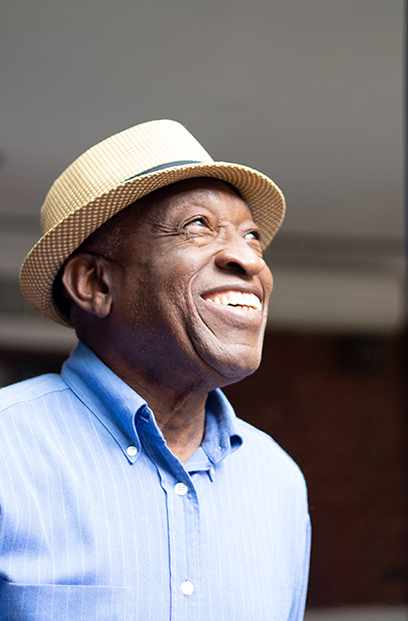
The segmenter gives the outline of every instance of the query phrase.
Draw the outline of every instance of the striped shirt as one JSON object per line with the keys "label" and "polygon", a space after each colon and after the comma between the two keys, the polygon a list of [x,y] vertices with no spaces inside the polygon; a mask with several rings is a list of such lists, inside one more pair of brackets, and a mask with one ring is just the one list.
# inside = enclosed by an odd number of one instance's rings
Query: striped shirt
{"label": "striped shirt", "polygon": [[297,466],[270,437],[237,418],[221,390],[211,392],[207,400],[205,437],[201,446],[184,465],[170,452],[147,403],[109,369],[81,342],[62,369],[61,375],[48,374],[0,390],[0,621],[116,621],[300,621],[303,617],[309,558],[310,529],[304,480]]}

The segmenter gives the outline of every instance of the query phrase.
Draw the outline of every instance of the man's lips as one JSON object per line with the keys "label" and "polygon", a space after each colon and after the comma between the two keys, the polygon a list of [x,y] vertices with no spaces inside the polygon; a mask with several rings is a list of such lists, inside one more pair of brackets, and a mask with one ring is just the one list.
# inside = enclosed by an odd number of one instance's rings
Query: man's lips
{"label": "man's lips", "polygon": [[253,311],[262,311],[262,303],[258,296],[252,293],[242,292],[243,291],[228,289],[230,290],[219,291],[203,295],[204,300],[209,303],[233,307],[240,310]]}

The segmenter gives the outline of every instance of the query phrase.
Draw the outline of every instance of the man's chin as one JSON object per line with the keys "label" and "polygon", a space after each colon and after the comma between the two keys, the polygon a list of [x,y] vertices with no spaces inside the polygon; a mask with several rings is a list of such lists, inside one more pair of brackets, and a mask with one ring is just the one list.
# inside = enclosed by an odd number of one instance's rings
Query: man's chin
{"label": "man's chin", "polygon": [[208,367],[212,369],[216,374],[217,387],[237,382],[256,371],[260,364],[262,352],[264,330],[263,326],[250,326],[246,324],[235,326],[231,321],[227,328],[225,321],[220,321],[220,326],[211,316],[212,322],[205,320],[209,318],[199,313],[190,333],[192,343],[196,353]]}
{"label": "man's chin", "polygon": [[261,351],[259,347],[253,347],[240,345],[228,348],[224,345],[217,348],[215,351],[205,350],[198,352],[203,361],[214,371],[218,374],[218,388],[241,380],[255,372],[260,365],[261,357]]}

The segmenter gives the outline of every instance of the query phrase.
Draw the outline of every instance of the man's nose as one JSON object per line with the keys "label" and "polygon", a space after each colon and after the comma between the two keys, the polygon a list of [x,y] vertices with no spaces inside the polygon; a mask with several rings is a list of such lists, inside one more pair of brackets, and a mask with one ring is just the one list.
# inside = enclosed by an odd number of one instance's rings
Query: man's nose
{"label": "man's nose", "polygon": [[238,273],[249,275],[256,275],[265,267],[266,263],[260,254],[250,246],[246,240],[237,235],[225,242],[217,254],[215,258],[216,265],[220,268],[226,270],[234,271]]}

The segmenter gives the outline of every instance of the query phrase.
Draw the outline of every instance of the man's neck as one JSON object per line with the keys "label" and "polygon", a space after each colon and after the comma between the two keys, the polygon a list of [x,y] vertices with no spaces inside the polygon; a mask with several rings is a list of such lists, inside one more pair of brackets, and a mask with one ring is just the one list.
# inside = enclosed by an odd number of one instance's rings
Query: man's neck
{"label": "man's neck", "polygon": [[168,363],[164,370],[163,365],[157,365],[161,372],[155,369],[151,372],[141,365],[132,364],[122,356],[118,356],[115,348],[106,347],[106,340],[104,349],[87,344],[102,361],[119,377],[144,399],[154,414],[158,426],[162,432],[169,448],[181,462],[185,462],[197,449],[202,443],[205,427],[205,406],[209,391],[215,388],[197,374],[195,378],[189,380],[189,373],[179,365]]}
{"label": "man's neck", "polygon": [[153,380],[137,373],[128,373],[123,369],[119,369],[109,366],[115,373],[147,402],[155,417],[156,423],[162,432],[168,447],[181,462],[185,462],[197,449],[202,443],[205,427],[205,408],[208,392],[172,386],[159,382],[157,378]]}
{"label": "man's neck", "polygon": [[156,423],[162,432],[168,447],[181,462],[185,462],[197,449],[202,444],[205,428],[205,405],[208,394],[194,394],[175,399],[175,395],[160,389],[147,390],[140,387],[131,386],[146,400],[155,417]]}

